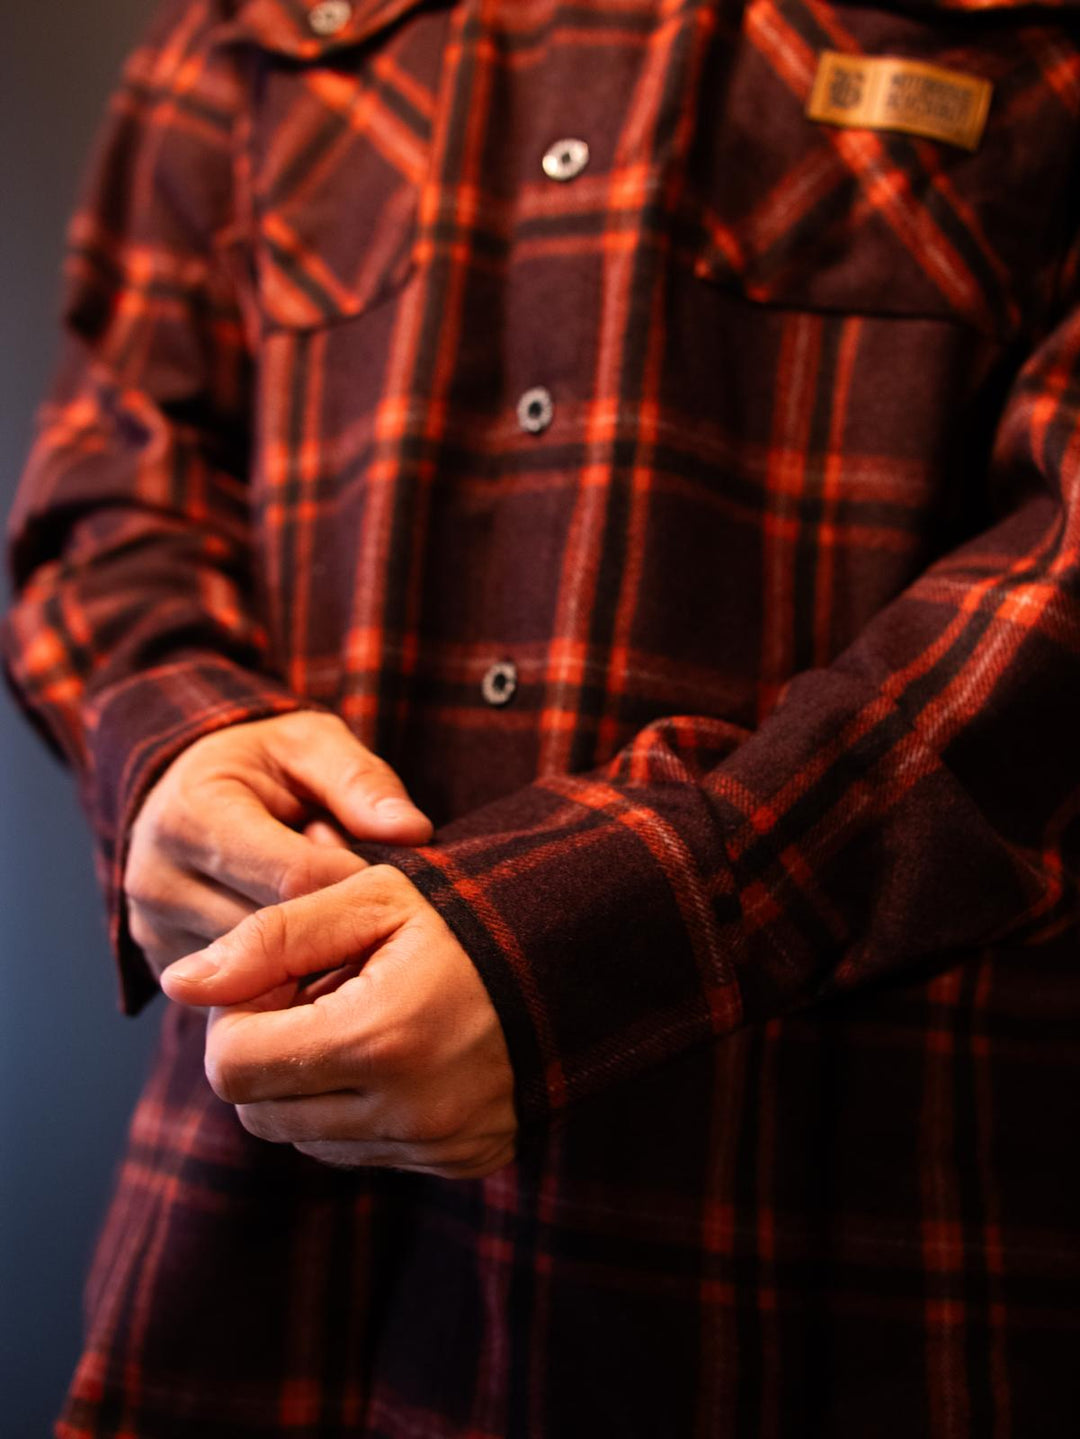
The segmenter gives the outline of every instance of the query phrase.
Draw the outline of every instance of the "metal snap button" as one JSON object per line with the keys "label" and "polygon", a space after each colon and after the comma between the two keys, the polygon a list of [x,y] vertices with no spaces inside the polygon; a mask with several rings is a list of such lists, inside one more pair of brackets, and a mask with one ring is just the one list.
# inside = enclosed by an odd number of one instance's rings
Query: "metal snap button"
{"label": "metal snap button", "polygon": [[542,162],[544,173],[551,179],[563,182],[568,181],[581,174],[589,162],[590,152],[587,142],[574,138],[566,138],[558,141],[545,152]]}
{"label": "metal snap button", "polygon": [[521,397],[517,406],[517,416],[520,427],[528,433],[538,434],[546,430],[551,423],[554,415],[554,404],[550,393],[545,387],[534,387],[525,392]]}
{"label": "metal snap button", "polygon": [[484,675],[481,684],[482,696],[488,704],[496,706],[505,705],[512,699],[517,687],[518,679],[517,668],[513,661],[503,660],[492,664]]}
{"label": "metal snap button", "polygon": [[350,21],[353,11],[353,7],[349,0],[322,0],[308,12],[308,23],[311,30],[319,36],[331,36],[340,32]]}

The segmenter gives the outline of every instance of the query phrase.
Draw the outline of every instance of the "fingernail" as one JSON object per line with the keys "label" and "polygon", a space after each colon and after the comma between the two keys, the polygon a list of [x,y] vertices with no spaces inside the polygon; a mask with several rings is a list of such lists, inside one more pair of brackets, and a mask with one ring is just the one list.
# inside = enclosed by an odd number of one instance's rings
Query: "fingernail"
{"label": "fingernail", "polygon": [[164,972],[168,976],[190,982],[201,982],[212,978],[219,972],[220,966],[218,962],[205,954],[201,954],[186,958],[169,966]]}

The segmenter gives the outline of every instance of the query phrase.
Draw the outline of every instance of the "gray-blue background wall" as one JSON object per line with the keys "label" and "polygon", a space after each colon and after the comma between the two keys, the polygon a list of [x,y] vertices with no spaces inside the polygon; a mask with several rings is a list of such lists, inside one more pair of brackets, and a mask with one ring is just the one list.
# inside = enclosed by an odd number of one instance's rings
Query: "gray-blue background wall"
{"label": "gray-blue background wall", "polygon": [[[42,1439],[50,1433],[81,1343],[81,1285],[120,1155],[125,1127],[155,1040],[163,1001],[158,1000],[135,1021],[120,1014],[102,904],[93,874],[88,831],[69,775],[34,736],[6,693],[0,696],[0,1432],[8,1439]],[[0,277],[0,501],[6,516],[28,446],[33,416],[56,355],[60,265],[64,230],[91,142],[124,58],[153,9],[156,0],[42,0],[6,9],[0,71]]]}

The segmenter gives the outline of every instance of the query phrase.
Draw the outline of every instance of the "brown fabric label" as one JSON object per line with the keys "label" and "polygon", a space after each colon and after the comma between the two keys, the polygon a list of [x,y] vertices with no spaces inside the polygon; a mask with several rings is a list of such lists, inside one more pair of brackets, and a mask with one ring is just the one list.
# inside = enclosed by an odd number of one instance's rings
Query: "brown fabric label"
{"label": "brown fabric label", "polygon": [[974,151],[981,140],[993,88],[988,80],[901,57],[868,57],[823,51],[805,113],[810,119],[840,126],[906,132]]}

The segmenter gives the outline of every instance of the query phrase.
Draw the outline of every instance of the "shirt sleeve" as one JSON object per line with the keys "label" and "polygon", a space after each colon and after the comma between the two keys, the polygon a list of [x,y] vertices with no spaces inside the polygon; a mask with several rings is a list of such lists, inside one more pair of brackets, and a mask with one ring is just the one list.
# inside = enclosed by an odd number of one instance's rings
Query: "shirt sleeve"
{"label": "shirt sleeve", "polygon": [[156,981],[128,931],[122,886],[127,833],[143,797],[174,756],[199,736],[229,724],[316,705],[296,698],[269,666],[267,633],[257,617],[247,493],[250,381],[245,309],[231,264],[237,219],[231,212],[233,117],[224,88],[215,86],[216,108],[192,96],[191,4],[173,1],[160,7],[128,60],[96,139],[66,240],[60,357],[35,421],[34,435],[7,528],[7,560],[14,595],[0,631],[3,673],[18,703],[57,756],[73,768],[95,839],[95,860],[107,903],[110,936],[119,962],[122,1008],[133,1015],[156,993]]}
{"label": "shirt sleeve", "polygon": [[607,764],[587,773],[545,776],[443,829],[415,852],[371,843],[358,848],[367,859],[398,865],[437,908],[473,959],[500,1014],[515,1071],[522,1129],[549,1123],[576,1101],[733,1031],[872,982],[902,980],[991,943],[1024,949],[1062,934],[1077,923],[1080,843],[1080,311],[1077,307],[1034,348],[1003,407],[987,482],[993,519],[988,528],[941,558],[880,612],[833,664],[796,675],[759,729],[749,734],[717,718],[673,714],[643,727]]}

